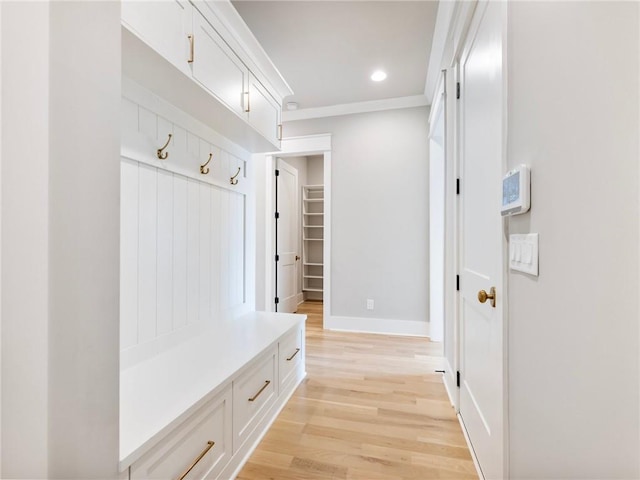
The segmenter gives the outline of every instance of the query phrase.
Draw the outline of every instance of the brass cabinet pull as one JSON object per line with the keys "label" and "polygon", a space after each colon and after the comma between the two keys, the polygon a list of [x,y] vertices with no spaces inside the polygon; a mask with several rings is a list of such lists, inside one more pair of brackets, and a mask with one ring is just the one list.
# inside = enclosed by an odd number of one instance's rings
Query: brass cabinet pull
{"label": "brass cabinet pull", "polygon": [[199,462],[211,449],[215,444],[215,442],[211,441],[207,441],[207,445],[203,451],[200,454],[193,462],[189,468],[177,479],[179,480],[183,480],[190,472]]}
{"label": "brass cabinet pull", "polygon": [[239,174],[241,170],[241,169],[239,166],[238,169],[237,173],[230,178],[230,184],[232,185],[236,185],[238,184],[238,180],[236,178]]}
{"label": "brass cabinet pull", "polygon": [[250,402],[252,402],[256,400],[259,396],[268,386],[271,382],[270,380],[266,380],[265,383],[259,391],[252,397],[247,400]]}
{"label": "brass cabinet pull", "polygon": [[203,165],[200,166],[200,173],[205,175],[209,173],[210,169],[206,166],[209,164],[213,157],[213,155],[211,152],[208,159]]}
{"label": "brass cabinet pull", "polygon": [[190,44],[190,55],[188,61],[188,63],[193,63],[194,61],[194,35],[190,34],[188,37]]}
{"label": "brass cabinet pull", "polygon": [[491,287],[489,295],[485,290],[480,290],[478,293],[478,299],[480,303],[485,303],[487,299],[491,299],[491,306],[495,308],[496,302],[496,291],[495,287]]}
{"label": "brass cabinet pull", "polygon": [[300,352],[300,348],[296,348],[296,350],[290,357],[286,359],[286,361],[290,361]]}
{"label": "brass cabinet pull", "polygon": [[168,134],[168,138],[167,141],[164,146],[158,149],[157,150],[157,155],[158,159],[163,160],[167,159],[169,155],[169,153],[164,151],[168,146],[171,140],[172,136],[172,134]]}
{"label": "brass cabinet pull", "polygon": [[243,97],[244,95],[243,103],[244,101],[244,111],[245,113],[249,113],[250,112],[249,93],[250,92],[244,92]]}

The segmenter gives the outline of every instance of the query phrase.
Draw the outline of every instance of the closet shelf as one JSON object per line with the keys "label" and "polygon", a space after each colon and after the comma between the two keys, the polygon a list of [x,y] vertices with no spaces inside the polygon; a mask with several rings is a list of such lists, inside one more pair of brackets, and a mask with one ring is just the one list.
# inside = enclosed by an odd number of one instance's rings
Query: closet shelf
{"label": "closet shelf", "polygon": [[[302,246],[303,278],[302,290],[305,292],[317,292],[322,293],[324,281],[323,278],[324,221],[324,185],[303,185],[302,205],[302,212],[303,239]],[[313,217],[317,217],[319,220],[309,220]],[[309,223],[317,223],[313,225],[309,225]]]}

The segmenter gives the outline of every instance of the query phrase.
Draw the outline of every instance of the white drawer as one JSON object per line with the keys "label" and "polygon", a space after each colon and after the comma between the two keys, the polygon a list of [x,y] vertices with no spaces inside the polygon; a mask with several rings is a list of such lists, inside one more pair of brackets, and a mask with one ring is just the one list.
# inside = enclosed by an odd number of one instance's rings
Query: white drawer
{"label": "white drawer", "polygon": [[303,328],[297,327],[294,331],[290,332],[281,338],[279,345],[279,383],[280,391],[296,377],[297,370],[304,357],[303,344]]}
{"label": "white drawer", "polygon": [[209,446],[208,442],[214,442],[213,446],[205,453],[185,478],[190,479],[196,479],[215,478],[229,460],[232,454],[231,423],[231,385],[197,411],[178,427],[164,440],[131,466],[130,479],[168,479],[175,480],[180,478],[184,473]]}
{"label": "white drawer", "polygon": [[251,364],[246,371],[233,382],[233,444],[235,453],[240,447],[262,419],[276,398],[276,363],[277,349],[274,348]]}

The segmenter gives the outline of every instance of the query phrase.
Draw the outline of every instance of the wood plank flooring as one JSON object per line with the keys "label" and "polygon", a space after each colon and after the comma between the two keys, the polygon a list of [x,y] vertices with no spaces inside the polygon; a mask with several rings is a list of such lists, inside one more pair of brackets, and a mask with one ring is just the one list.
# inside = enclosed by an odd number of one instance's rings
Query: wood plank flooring
{"label": "wood plank flooring", "polygon": [[364,480],[427,479],[474,479],[478,478],[455,413],[449,402],[440,375],[433,372],[441,366],[441,347],[423,338],[403,337],[324,331],[322,327],[322,302],[306,302],[298,308],[298,313],[307,313],[307,375],[238,476],[238,480],[360,479]]}

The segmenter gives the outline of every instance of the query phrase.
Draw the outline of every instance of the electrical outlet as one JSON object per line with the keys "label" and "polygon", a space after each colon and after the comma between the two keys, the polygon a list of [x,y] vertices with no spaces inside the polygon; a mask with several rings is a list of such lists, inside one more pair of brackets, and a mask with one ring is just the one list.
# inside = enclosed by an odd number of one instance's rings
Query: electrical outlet
{"label": "electrical outlet", "polygon": [[367,310],[374,310],[374,300],[372,299],[367,299],[367,303],[366,306]]}

